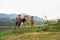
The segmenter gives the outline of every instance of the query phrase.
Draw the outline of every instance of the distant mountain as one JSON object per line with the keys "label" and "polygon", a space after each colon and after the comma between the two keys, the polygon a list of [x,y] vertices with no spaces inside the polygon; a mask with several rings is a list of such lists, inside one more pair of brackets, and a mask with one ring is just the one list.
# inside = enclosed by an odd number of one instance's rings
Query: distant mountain
{"label": "distant mountain", "polygon": [[44,23],[44,19],[37,16],[34,16],[34,21],[35,19],[36,24],[42,25]]}
{"label": "distant mountain", "polygon": [[[16,20],[17,14],[4,14],[0,13],[0,20],[10,20],[11,21]],[[34,19],[37,24],[43,24],[44,20],[44,19],[37,16],[34,16]],[[25,13],[22,13],[20,14],[22,18],[26,15],[29,15]],[[31,15],[30,14],[30,16],[31,16]]]}
{"label": "distant mountain", "polygon": [[38,21],[43,21],[43,18],[37,17],[39,16],[34,16],[34,19]]}
{"label": "distant mountain", "polygon": [[0,18],[4,18],[5,17],[9,15],[7,14],[6,14],[0,13]]}
{"label": "distant mountain", "polygon": [[[0,19],[4,19],[7,18],[5,19],[9,18],[11,21],[11,19],[15,19],[17,16],[17,14],[8,14],[0,13]],[[28,15],[26,13],[22,13],[20,14],[23,19],[24,15]]]}
{"label": "distant mountain", "polygon": [[[8,19],[7,18],[11,19],[15,19],[17,16],[17,14],[4,14],[0,13],[0,19],[6,19],[4,18]],[[37,16],[34,16],[35,21],[36,20],[38,20],[42,21],[44,19]],[[29,15],[25,13],[22,13],[20,14],[22,18],[26,15]]]}
{"label": "distant mountain", "polygon": [[10,21],[12,19],[15,19],[17,16],[17,14],[10,14],[6,17],[9,17]]}

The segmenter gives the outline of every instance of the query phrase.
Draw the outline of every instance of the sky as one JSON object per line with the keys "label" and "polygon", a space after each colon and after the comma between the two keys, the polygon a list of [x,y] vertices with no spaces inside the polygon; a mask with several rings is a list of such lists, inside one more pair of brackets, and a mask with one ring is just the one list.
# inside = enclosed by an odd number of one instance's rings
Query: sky
{"label": "sky", "polygon": [[41,17],[45,19],[44,15],[45,17],[46,15],[48,20],[53,19],[57,19],[57,15],[59,19],[60,17],[60,0],[0,0],[0,13],[7,13],[5,14],[17,13],[15,14],[25,13],[36,16]]}

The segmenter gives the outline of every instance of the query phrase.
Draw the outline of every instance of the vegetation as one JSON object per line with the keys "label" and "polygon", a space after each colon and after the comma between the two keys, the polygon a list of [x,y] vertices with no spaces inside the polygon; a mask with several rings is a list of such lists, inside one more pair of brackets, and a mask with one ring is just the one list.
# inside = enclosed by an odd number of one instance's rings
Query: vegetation
{"label": "vegetation", "polygon": [[0,40],[8,40],[10,38],[14,40],[60,40],[59,36],[60,38],[60,25],[56,24],[52,24],[54,25],[47,25],[39,26],[35,26],[31,28],[32,27],[24,27],[20,28],[20,30],[13,31],[13,29],[10,29],[0,32]]}
{"label": "vegetation", "polygon": [[[40,25],[36,25],[33,27],[26,26],[25,28],[25,26],[21,28],[19,30],[15,30],[14,32],[13,28],[10,28],[10,26],[6,29],[3,30],[2,28],[3,31],[0,30],[0,40],[60,40],[60,23],[59,25],[57,21],[50,20],[48,21],[49,25],[45,24],[41,26]],[[11,25],[11,27],[12,27],[12,26]]]}

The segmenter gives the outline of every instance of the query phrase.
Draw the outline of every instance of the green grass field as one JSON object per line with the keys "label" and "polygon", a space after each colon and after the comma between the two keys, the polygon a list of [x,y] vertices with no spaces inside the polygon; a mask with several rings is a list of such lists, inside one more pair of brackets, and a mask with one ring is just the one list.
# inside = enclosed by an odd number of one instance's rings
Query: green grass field
{"label": "green grass field", "polygon": [[47,25],[49,26],[45,25],[43,26],[37,26],[30,28],[32,27],[23,27],[18,30],[17,29],[14,33],[13,29],[9,29],[2,32],[0,32],[0,40],[60,40],[60,25]]}

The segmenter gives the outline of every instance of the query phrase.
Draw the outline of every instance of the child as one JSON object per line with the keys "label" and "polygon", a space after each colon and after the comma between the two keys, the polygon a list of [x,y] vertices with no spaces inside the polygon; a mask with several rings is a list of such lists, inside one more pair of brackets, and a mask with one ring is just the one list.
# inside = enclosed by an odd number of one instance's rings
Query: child
{"label": "child", "polygon": [[25,19],[26,19],[26,24],[28,24],[29,26],[30,22],[30,19],[28,15],[27,15]]}
{"label": "child", "polygon": [[25,15],[21,22],[24,24],[21,26],[25,26],[26,22],[26,18],[25,20],[26,16]]}
{"label": "child", "polygon": [[16,28],[15,26],[14,31],[17,27],[19,29],[21,25],[21,19],[22,21],[21,16],[22,15],[18,15],[18,17],[16,17]]}
{"label": "child", "polygon": [[35,17],[31,16],[31,25],[34,26],[34,19],[33,18]]}

